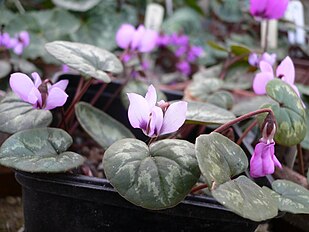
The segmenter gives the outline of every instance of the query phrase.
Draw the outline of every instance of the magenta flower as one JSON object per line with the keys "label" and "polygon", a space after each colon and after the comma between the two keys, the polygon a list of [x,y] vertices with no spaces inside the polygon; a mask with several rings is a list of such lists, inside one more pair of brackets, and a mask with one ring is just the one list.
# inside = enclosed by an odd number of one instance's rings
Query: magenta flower
{"label": "magenta flower", "polygon": [[274,173],[275,169],[275,166],[282,168],[282,166],[276,157],[274,153],[275,153],[275,143],[273,139],[274,133],[275,135],[276,126],[274,125],[269,135],[267,135],[267,129],[268,123],[266,123],[263,130],[263,136],[260,140],[260,142],[256,145],[253,156],[251,157],[250,164],[250,175],[255,178],[260,177],[261,177]]}
{"label": "magenta flower", "polygon": [[271,65],[271,66],[275,64],[276,60],[276,55],[275,53],[271,54],[265,52],[261,55],[259,55],[255,53],[251,53],[248,58],[248,61],[251,66],[259,67],[259,63],[262,61],[264,61]]}
{"label": "magenta flower", "polygon": [[183,60],[176,64],[176,66],[178,70],[179,71],[183,74],[187,76],[191,73],[191,67],[189,63],[187,61]]}
{"label": "magenta flower", "polygon": [[15,54],[20,55],[21,55],[25,47],[27,47],[30,43],[30,37],[28,32],[24,31],[22,31],[13,38],[11,40],[10,44],[10,48],[12,48]]}
{"label": "magenta flower", "polygon": [[38,73],[32,73],[33,82],[26,74],[20,73],[12,73],[9,82],[12,89],[14,93],[18,95],[22,100],[31,104],[36,108],[48,110],[64,105],[67,99],[68,95],[64,91],[68,84],[68,80],[62,80],[52,85],[48,80],[42,83],[42,81]]}
{"label": "magenta flower", "polygon": [[283,17],[288,5],[289,0],[250,0],[250,13],[257,18],[262,19],[278,19]]}
{"label": "magenta flower", "polygon": [[123,24],[118,30],[116,34],[116,41],[118,46],[124,49],[128,49],[134,51],[145,52],[149,52],[155,48],[156,47],[157,39],[158,35],[156,31],[148,29],[147,29],[142,25],[141,25],[136,29],[132,25],[128,24]]}
{"label": "magenta flower", "polygon": [[0,34],[0,47],[2,47],[9,48],[10,46],[11,41],[10,37],[8,33],[4,32],[3,34]]}
{"label": "magenta flower", "polygon": [[178,130],[182,126],[185,121],[186,117],[187,106],[187,102],[183,101],[176,102],[171,104],[161,101],[157,103],[157,96],[156,91],[153,85],[150,85],[147,92],[145,97],[135,93],[127,93],[130,103],[128,111],[128,117],[132,127],[142,129],[145,135],[150,137],[154,137],[174,132]]}
{"label": "magenta flower", "polygon": [[191,46],[191,47],[188,53],[187,59],[189,62],[193,62],[204,53],[204,49],[202,47],[196,46]]}
{"label": "magenta flower", "polygon": [[[256,94],[261,94],[261,95],[266,93],[266,86],[269,81],[275,78],[274,73],[272,66],[268,63],[264,61],[261,61],[259,65],[260,67],[261,72],[257,74],[256,75],[253,82],[253,89]],[[290,57],[288,55],[280,64],[277,68],[276,71],[276,77],[281,79],[292,87],[297,94],[299,96],[301,95],[300,94],[297,88],[294,84],[295,78],[295,70],[294,65]]]}

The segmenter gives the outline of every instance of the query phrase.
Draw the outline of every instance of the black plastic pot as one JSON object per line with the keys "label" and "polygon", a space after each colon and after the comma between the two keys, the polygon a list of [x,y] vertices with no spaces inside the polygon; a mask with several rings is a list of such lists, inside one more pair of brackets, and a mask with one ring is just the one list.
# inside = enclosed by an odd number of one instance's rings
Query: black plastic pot
{"label": "black plastic pot", "polygon": [[213,198],[205,196],[190,195],[176,207],[164,210],[156,211],[147,210],[136,206],[130,203],[124,199],[112,188],[107,180],[91,177],[60,174],[55,175],[47,174],[33,174],[20,172],[16,172],[16,177],[18,181],[22,186],[25,222],[25,228],[26,232],[79,232],[117,231],[132,231],[136,232],[143,231],[168,232],[174,231],[195,232],[199,231],[234,232],[239,232],[254,231],[258,223],[240,217],[230,211],[215,201]]}

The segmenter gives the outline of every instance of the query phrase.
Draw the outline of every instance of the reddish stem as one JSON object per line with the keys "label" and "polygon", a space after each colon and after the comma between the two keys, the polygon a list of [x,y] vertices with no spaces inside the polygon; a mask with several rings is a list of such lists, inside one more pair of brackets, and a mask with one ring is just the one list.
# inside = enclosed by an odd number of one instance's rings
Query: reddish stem
{"label": "reddish stem", "polygon": [[220,133],[227,129],[233,125],[242,121],[258,114],[265,113],[269,113],[274,119],[274,116],[273,111],[269,108],[263,108],[265,109],[260,109],[253,112],[248,113],[237,118],[227,123],[226,123],[214,130],[214,132]]}
{"label": "reddish stem", "polygon": [[299,170],[302,175],[305,176],[304,162],[303,158],[302,149],[300,144],[297,144],[297,153],[299,164]]}
{"label": "reddish stem", "polygon": [[239,145],[241,144],[243,140],[247,135],[257,124],[258,123],[257,120],[253,120],[255,121],[251,123],[246,129],[241,136],[237,141],[238,146]]}
{"label": "reddish stem", "polygon": [[208,185],[206,184],[202,184],[198,186],[197,186],[193,188],[192,187],[191,194],[192,194],[201,190],[205,188],[208,188]]}

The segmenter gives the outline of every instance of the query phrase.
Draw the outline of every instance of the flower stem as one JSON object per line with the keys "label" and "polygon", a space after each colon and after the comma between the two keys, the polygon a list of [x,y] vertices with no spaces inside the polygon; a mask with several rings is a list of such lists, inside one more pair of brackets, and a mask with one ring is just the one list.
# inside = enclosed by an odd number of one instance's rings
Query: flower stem
{"label": "flower stem", "polygon": [[258,114],[265,113],[267,113],[271,114],[272,117],[274,117],[273,111],[269,108],[263,108],[265,109],[260,109],[243,115],[231,121],[226,123],[214,130],[214,132],[220,133],[227,129],[233,125],[242,121]]}
{"label": "flower stem", "polygon": [[192,189],[190,193],[192,194],[199,191],[200,190],[205,189],[203,188],[208,188],[208,185],[206,184],[202,184],[200,185],[199,185],[193,188]]}
{"label": "flower stem", "polygon": [[263,51],[266,52],[267,52],[268,46],[268,41],[269,27],[269,20],[266,20],[266,28],[264,42],[264,46]]}
{"label": "flower stem", "polygon": [[246,129],[241,136],[237,141],[238,146],[239,145],[241,144],[243,140],[247,135],[257,124],[258,123],[257,120],[254,120]]}
{"label": "flower stem", "polygon": [[299,164],[299,169],[300,173],[304,176],[305,174],[304,166],[304,162],[303,158],[302,149],[300,144],[297,144],[297,153]]}

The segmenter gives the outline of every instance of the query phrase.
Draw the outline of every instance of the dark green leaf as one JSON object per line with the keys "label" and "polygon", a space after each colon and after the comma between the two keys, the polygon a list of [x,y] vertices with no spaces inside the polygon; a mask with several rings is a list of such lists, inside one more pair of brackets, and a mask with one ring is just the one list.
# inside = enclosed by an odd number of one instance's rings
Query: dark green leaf
{"label": "dark green leaf", "polygon": [[287,180],[277,180],[273,182],[272,181],[272,186],[273,190],[278,194],[274,194],[274,197],[279,200],[279,209],[282,211],[286,211],[291,213],[298,214],[304,213],[305,214],[309,214],[309,191],[305,188],[297,184]]}
{"label": "dark green leaf", "polygon": [[216,185],[222,184],[230,180],[234,176],[239,174],[243,172],[247,169],[248,165],[248,159],[246,155],[239,145],[236,144],[226,137],[213,131],[210,135],[200,135],[196,140],[196,144],[195,146],[198,163],[201,171],[206,180],[207,186],[212,186],[214,181]]}
{"label": "dark green leaf", "polygon": [[242,19],[243,14],[241,10],[241,5],[239,0],[213,0],[209,2],[211,7],[211,8],[216,15],[218,17],[222,20],[229,23],[237,23],[241,21]]}
{"label": "dark green leaf", "polygon": [[251,52],[252,51],[248,48],[242,45],[231,45],[230,48],[231,52],[235,55],[237,56],[244,55],[249,55]]}
{"label": "dark green leaf", "polygon": [[223,83],[223,81],[217,78],[207,78],[203,80],[194,80],[187,88],[187,92],[191,98],[202,101],[207,101],[207,100],[209,96],[210,95],[216,92],[222,87]]}
{"label": "dark green leaf", "polygon": [[222,108],[229,110],[233,107],[233,95],[230,93],[226,91],[218,91],[208,97],[207,102],[208,102]]}
{"label": "dark green leaf", "polygon": [[0,61],[0,79],[8,76],[11,70],[11,66],[9,62],[1,60]]}
{"label": "dark green leaf", "polygon": [[241,101],[233,106],[232,111],[235,115],[240,116],[256,110],[260,109],[261,106],[268,103],[274,103],[274,102],[270,97],[266,96],[257,96],[249,99],[247,98]]}
{"label": "dark green leaf", "polygon": [[2,145],[0,149],[0,164],[6,166],[23,171],[32,172],[64,172],[80,165],[84,162],[84,158],[77,153],[66,151],[68,147],[70,147],[73,141],[69,134],[60,129],[54,128],[38,128],[34,129],[30,129],[18,132],[7,139]]}
{"label": "dark green leaf", "polygon": [[274,217],[278,214],[278,209],[276,201],[272,197],[268,191],[263,189],[256,184],[251,180],[244,176],[241,176],[236,179],[232,180],[221,185],[216,189],[212,191],[214,198],[223,205],[242,217],[247,218],[254,221],[263,221]]}
{"label": "dark green leaf", "polygon": [[0,103],[0,131],[3,132],[12,134],[22,130],[27,129],[41,127],[46,127],[51,123],[52,119],[52,115],[50,111],[46,110],[36,109],[30,104],[21,100],[21,99],[12,93],[7,95]]}
{"label": "dark green leaf", "polygon": [[188,104],[188,108],[187,112],[186,119],[188,123],[193,123],[212,124],[223,124],[234,119],[235,119],[235,115],[229,111],[208,103],[198,102],[189,102]]}
{"label": "dark green leaf", "polygon": [[209,46],[217,50],[224,51],[225,52],[229,52],[229,50],[224,47],[213,41],[209,41],[207,42]]}
{"label": "dark green leaf", "polygon": [[107,51],[97,47],[91,45],[72,42],[62,41],[54,41],[45,45],[46,50],[56,58],[70,67],[80,72],[84,75],[88,77],[92,77],[107,83],[110,82],[110,78],[106,72],[116,73],[121,73],[123,68],[121,63],[115,55]]}
{"label": "dark green leaf", "polygon": [[121,139],[128,138],[134,138],[134,135],[123,125],[104,112],[100,110],[85,102],[78,102],[75,107],[76,116],[81,125],[86,132],[97,142],[105,149],[106,149],[112,144],[117,141]]}
{"label": "dark green leaf", "polygon": [[125,139],[116,142],[108,148],[104,155],[103,161],[103,165],[107,178],[119,193],[126,199],[135,204],[145,208],[155,210],[173,207],[184,199],[198,179],[200,174],[194,150],[194,145],[184,140],[172,140],[166,139],[151,144],[149,148],[144,142],[134,139]]}

